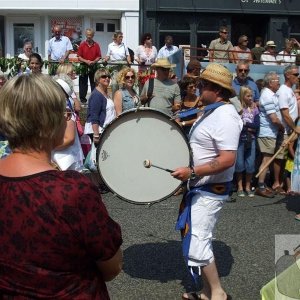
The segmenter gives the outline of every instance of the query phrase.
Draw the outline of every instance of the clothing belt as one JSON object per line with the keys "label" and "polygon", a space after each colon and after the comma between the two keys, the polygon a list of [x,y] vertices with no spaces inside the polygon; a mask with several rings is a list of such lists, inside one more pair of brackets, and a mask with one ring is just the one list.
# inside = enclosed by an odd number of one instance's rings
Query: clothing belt
{"label": "clothing belt", "polygon": [[190,191],[194,193],[197,193],[198,190],[207,192],[219,195],[228,195],[230,191],[231,187],[231,182],[223,182],[219,183],[208,183],[201,186],[197,186],[193,187],[190,188]]}

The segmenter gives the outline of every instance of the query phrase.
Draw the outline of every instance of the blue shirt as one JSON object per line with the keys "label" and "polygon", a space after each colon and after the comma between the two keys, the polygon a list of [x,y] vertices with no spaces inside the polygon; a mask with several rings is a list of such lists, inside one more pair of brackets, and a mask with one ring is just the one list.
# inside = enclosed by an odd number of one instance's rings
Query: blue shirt
{"label": "blue shirt", "polygon": [[260,97],[260,94],[258,88],[256,84],[252,79],[248,78],[246,79],[245,83],[241,84],[238,80],[239,79],[235,78],[232,83],[232,87],[233,87],[237,95],[239,95],[240,90],[241,86],[248,86],[253,92],[253,97],[254,101],[258,101]]}

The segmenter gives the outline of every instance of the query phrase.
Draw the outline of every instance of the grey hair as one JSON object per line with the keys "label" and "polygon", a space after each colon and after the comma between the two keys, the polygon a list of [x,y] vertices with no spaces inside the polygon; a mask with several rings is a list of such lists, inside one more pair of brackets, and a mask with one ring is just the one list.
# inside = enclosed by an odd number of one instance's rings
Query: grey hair
{"label": "grey hair", "polygon": [[291,64],[292,65],[288,65],[284,70],[284,76],[286,76],[289,72],[290,74],[291,70],[296,69],[298,70],[298,66]]}
{"label": "grey hair", "polygon": [[278,77],[278,75],[275,71],[271,71],[265,75],[264,78],[264,85],[267,86],[268,86],[270,82],[273,78],[274,76]]}

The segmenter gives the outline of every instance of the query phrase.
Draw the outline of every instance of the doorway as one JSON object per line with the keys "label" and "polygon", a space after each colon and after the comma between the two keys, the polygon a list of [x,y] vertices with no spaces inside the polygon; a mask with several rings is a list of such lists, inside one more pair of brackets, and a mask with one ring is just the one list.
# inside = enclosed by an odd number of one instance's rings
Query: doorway
{"label": "doorway", "polygon": [[251,50],[255,45],[255,39],[258,35],[263,39],[264,43],[265,43],[268,36],[269,16],[265,15],[254,15],[241,14],[237,15],[232,15],[231,20],[231,41],[234,46],[237,46],[238,38],[242,35],[247,35],[249,41],[248,46]]}

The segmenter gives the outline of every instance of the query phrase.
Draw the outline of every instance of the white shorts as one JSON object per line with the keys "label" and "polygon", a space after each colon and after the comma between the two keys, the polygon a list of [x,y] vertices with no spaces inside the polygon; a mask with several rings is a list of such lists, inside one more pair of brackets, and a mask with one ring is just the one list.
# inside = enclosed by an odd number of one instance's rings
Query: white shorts
{"label": "white shorts", "polygon": [[214,259],[213,251],[212,246],[212,234],[221,209],[224,204],[226,199],[222,200],[216,200],[216,198],[211,197],[206,193],[197,193],[194,197],[193,195],[191,210],[191,220],[192,226],[191,235],[191,239],[189,251],[188,266],[205,266],[211,263]]}

